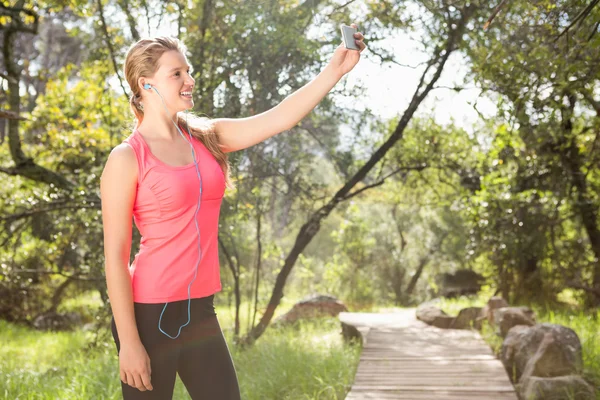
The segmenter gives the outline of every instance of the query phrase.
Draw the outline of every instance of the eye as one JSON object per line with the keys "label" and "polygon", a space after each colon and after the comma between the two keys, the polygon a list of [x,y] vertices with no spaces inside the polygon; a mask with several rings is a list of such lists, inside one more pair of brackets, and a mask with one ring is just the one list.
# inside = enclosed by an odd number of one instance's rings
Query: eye
{"label": "eye", "polygon": [[178,76],[180,76],[180,72],[178,71],[173,75]]}

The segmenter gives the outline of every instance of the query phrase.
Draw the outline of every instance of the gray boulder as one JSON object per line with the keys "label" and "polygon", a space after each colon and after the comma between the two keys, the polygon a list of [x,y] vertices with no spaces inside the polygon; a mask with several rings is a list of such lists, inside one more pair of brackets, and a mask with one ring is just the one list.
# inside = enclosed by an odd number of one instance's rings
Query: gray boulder
{"label": "gray boulder", "polygon": [[493,311],[500,308],[509,307],[509,305],[507,301],[501,297],[495,296],[488,301],[487,305],[483,307],[482,313],[482,317],[487,318],[490,324],[494,324]]}
{"label": "gray boulder", "polygon": [[498,334],[502,337],[506,337],[509,330],[515,326],[520,325],[532,326],[535,325],[535,319],[532,319],[533,313],[532,311],[525,307],[504,307],[493,310],[493,316],[494,324],[496,325]]}
{"label": "gray boulder", "polygon": [[577,360],[576,356],[572,355],[567,347],[565,350],[562,343],[557,342],[554,336],[551,332],[546,332],[543,337],[538,349],[531,359],[527,363],[521,379],[531,376],[542,377],[552,377],[569,375],[580,372],[582,366],[582,362]]}
{"label": "gray boulder", "polygon": [[525,373],[529,376],[535,376],[539,373],[543,377],[550,377],[579,374],[583,366],[580,340],[576,333],[571,329],[560,325],[543,323],[530,327],[520,325],[512,328],[508,333],[502,345],[500,357],[509,376],[514,382],[518,382]]}
{"label": "gray boulder", "polygon": [[301,319],[308,319],[317,317],[332,316],[337,316],[340,312],[344,312],[348,311],[347,307],[341,302],[333,296],[315,294],[303,299],[294,305],[288,312],[276,319],[273,323],[277,325],[293,323]]}
{"label": "gray boulder", "polygon": [[416,318],[430,325],[435,326],[439,328],[448,329],[454,320],[454,317],[449,316],[444,312],[440,309],[436,307],[426,305],[426,306],[417,308],[416,314]]}
{"label": "gray boulder", "polygon": [[469,307],[461,310],[456,318],[451,322],[450,328],[455,329],[481,329],[481,322],[480,318],[482,311],[482,307]]}

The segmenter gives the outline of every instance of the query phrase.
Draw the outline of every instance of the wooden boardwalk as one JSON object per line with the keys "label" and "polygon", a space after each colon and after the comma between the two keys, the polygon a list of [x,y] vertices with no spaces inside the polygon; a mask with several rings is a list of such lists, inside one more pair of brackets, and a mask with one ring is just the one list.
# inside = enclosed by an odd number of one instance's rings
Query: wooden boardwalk
{"label": "wooden boardwalk", "polygon": [[466,400],[473,399],[486,400],[517,400],[518,398],[501,362],[494,356],[491,350],[476,331],[464,330],[448,330],[432,327],[416,319],[414,309],[408,309],[391,313],[339,313],[340,321],[356,326],[363,335],[363,349],[353,386],[345,399],[350,400],[375,399],[383,400],[394,399],[419,400]]}

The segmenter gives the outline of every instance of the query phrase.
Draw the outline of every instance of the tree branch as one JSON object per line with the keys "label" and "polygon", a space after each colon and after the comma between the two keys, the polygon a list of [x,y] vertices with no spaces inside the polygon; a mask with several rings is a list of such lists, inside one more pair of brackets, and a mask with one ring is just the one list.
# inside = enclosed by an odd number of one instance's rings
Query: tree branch
{"label": "tree branch", "polygon": [[131,12],[129,0],[119,0],[118,3],[120,7],[124,12],[126,16],[132,37],[134,41],[138,41],[141,39],[136,27],[137,23]]}
{"label": "tree branch", "polygon": [[0,78],[7,80],[7,81],[12,83],[16,83],[15,79],[14,78],[7,75],[3,73],[0,73]]}
{"label": "tree branch", "polygon": [[49,207],[45,207],[28,210],[20,213],[13,214],[6,216],[0,216],[0,222],[12,222],[20,220],[26,218],[31,217],[37,214],[45,213],[59,210],[70,209],[101,209],[101,205],[98,198],[98,200],[89,200],[95,204],[93,205],[83,205],[79,204],[75,205],[67,204],[60,204],[62,203],[66,203],[66,201],[58,203],[49,203]]}
{"label": "tree branch", "polygon": [[570,24],[559,34],[555,40],[556,41],[565,34],[579,21],[579,23],[583,22],[583,20],[589,16],[592,10],[600,1],[600,0],[592,0],[590,4],[578,14]]}
{"label": "tree branch", "polygon": [[403,64],[397,61],[390,55],[385,55],[380,53],[375,49],[371,47],[369,47],[369,52],[380,58],[381,62],[390,62],[399,66],[408,68],[415,69],[424,64],[425,63],[419,63],[419,64],[412,66],[414,65]]}
{"label": "tree branch", "polygon": [[387,175],[380,180],[372,184],[366,186],[353,192],[346,195],[342,200],[347,200],[357,195],[366,190],[382,185],[387,179],[401,172],[411,171],[412,170],[421,171],[426,168],[426,164],[421,166],[409,167],[403,167],[399,168],[392,172]]}
{"label": "tree branch", "polygon": [[508,0],[502,0],[499,4],[494,10],[486,22],[483,27],[484,30],[487,30],[489,26],[492,22],[503,6],[506,2]]}
{"label": "tree branch", "polygon": [[100,18],[102,29],[105,37],[105,41],[108,48],[112,63],[124,95],[129,102],[129,97],[125,88],[121,77],[119,73],[119,69],[116,61],[115,52],[113,48],[107,25],[105,20],[103,7],[102,0],[97,0],[97,2]]}

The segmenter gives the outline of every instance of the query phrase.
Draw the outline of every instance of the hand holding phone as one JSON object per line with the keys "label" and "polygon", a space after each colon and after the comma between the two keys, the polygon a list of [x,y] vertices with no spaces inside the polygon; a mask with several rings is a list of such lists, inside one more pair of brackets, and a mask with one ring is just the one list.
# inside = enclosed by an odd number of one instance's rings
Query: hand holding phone
{"label": "hand holding phone", "polygon": [[348,49],[356,50],[360,50],[360,49],[355,42],[354,33],[356,33],[357,29],[351,26],[346,25],[342,24],[340,27],[345,47]]}

